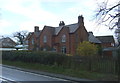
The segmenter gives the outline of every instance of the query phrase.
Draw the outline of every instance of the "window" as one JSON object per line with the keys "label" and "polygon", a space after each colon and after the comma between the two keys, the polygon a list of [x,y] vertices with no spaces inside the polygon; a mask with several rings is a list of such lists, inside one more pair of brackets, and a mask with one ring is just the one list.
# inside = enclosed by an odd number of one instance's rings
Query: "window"
{"label": "window", "polygon": [[43,48],[43,51],[47,51],[47,49],[45,48]]}
{"label": "window", "polygon": [[54,52],[58,51],[57,50],[54,46],[53,51]]}
{"label": "window", "polygon": [[28,40],[27,41],[26,39],[25,44],[28,44]]}
{"label": "window", "polygon": [[66,42],[66,35],[62,35],[62,40],[60,41],[65,42]]}
{"label": "window", "polygon": [[34,38],[32,38],[32,44],[34,44]]}
{"label": "window", "polygon": [[43,40],[44,43],[48,42],[47,41],[47,37],[48,36],[44,35]]}
{"label": "window", "polygon": [[64,45],[61,49],[62,54],[63,53],[66,53],[66,47]]}
{"label": "window", "polygon": [[114,43],[111,43],[111,46],[114,46]]}

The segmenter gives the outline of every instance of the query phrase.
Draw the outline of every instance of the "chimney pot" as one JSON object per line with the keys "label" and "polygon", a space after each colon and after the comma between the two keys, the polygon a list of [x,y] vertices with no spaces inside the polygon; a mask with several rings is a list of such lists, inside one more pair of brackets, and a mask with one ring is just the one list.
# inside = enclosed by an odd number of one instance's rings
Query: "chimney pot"
{"label": "chimney pot", "polygon": [[81,14],[79,17],[78,15],[78,23],[83,23],[84,22],[84,18]]}
{"label": "chimney pot", "polygon": [[65,25],[64,21],[60,21],[59,26],[64,26]]}
{"label": "chimney pot", "polygon": [[39,26],[35,26],[34,28],[34,32],[39,32]]}

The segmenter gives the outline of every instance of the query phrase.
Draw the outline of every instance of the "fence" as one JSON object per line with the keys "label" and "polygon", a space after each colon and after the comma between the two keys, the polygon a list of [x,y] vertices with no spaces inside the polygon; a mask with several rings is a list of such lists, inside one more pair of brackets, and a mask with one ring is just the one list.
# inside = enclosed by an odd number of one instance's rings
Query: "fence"
{"label": "fence", "polygon": [[67,68],[71,68],[77,70],[85,70],[93,72],[98,72],[107,73],[118,74],[118,69],[119,63],[118,65],[118,60],[115,59],[109,56],[104,57],[98,56],[94,57],[96,56],[92,57],[85,57],[76,56],[69,58],[67,62],[67,59],[64,65],[62,65],[66,68],[67,66]]}
{"label": "fence", "polygon": [[107,73],[118,74],[119,66],[119,60],[114,58],[110,56],[103,57],[101,56],[94,56],[90,57],[82,56],[66,56],[62,54],[54,53],[40,52],[24,51],[3,51],[2,55],[2,59],[5,60],[16,61],[20,61],[30,63],[37,63],[47,65],[52,65],[59,66],[64,68],[73,69],[77,71],[78,70],[85,70],[93,72],[98,72]]}

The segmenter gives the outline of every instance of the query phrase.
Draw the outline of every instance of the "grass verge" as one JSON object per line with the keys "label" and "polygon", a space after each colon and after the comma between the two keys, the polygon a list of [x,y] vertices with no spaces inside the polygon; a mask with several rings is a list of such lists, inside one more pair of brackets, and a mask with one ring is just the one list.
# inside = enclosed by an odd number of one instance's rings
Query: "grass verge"
{"label": "grass verge", "polygon": [[27,69],[31,69],[41,71],[53,73],[66,75],[69,76],[75,77],[88,79],[95,80],[110,81],[117,81],[118,80],[118,76],[117,75],[109,74],[100,73],[94,72],[85,71],[70,69],[68,69],[60,67],[53,65],[55,66],[44,65],[36,63],[26,63],[18,61],[13,61],[15,62],[10,61],[6,61],[4,60],[3,59],[2,64],[14,66]]}

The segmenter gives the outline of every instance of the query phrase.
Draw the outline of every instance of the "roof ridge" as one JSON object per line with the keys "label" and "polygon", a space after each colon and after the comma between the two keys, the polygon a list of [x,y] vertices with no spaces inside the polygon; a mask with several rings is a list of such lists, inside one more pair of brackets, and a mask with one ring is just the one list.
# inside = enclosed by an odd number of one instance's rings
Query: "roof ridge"
{"label": "roof ridge", "polygon": [[112,36],[113,38],[113,35],[106,35],[104,36],[94,36],[97,37],[111,37]]}

